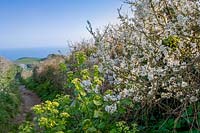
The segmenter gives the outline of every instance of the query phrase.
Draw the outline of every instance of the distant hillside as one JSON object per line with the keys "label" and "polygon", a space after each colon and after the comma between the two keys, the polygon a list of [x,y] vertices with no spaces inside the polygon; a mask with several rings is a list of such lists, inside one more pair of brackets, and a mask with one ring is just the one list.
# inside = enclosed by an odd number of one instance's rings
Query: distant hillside
{"label": "distant hillside", "polygon": [[23,57],[18,59],[14,62],[16,63],[21,64],[36,64],[40,62],[42,60],[40,58],[28,57]]}

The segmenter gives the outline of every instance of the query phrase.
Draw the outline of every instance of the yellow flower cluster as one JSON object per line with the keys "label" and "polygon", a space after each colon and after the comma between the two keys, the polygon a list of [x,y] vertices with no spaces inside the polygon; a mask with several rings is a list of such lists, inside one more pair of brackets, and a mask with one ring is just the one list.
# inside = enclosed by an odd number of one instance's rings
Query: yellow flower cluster
{"label": "yellow flower cluster", "polygon": [[56,122],[53,120],[49,118],[43,117],[39,118],[38,122],[39,120],[39,125],[40,127],[53,128],[55,125],[56,127]]}

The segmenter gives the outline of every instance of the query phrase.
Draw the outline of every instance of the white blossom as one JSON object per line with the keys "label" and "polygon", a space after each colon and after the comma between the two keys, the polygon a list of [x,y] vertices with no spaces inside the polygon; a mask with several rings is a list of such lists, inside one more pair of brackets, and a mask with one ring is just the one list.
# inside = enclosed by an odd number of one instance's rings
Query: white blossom
{"label": "white blossom", "polygon": [[191,98],[190,96],[190,102],[194,102],[198,101],[198,98],[196,96],[192,96]]}
{"label": "white blossom", "polygon": [[183,81],[182,82],[181,86],[183,87],[187,87],[188,85],[188,83]]}
{"label": "white blossom", "polygon": [[152,72],[150,72],[149,71],[148,76],[149,81],[150,81],[154,79],[154,76]]}
{"label": "white blossom", "polygon": [[117,104],[115,103],[111,105],[107,105],[105,108],[105,112],[106,111],[111,114],[115,112],[117,109]]}
{"label": "white blossom", "polygon": [[[100,44],[97,48],[99,52],[99,55],[104,57],[109,56],[109,58],[103,58],[101,63],[105,72],[105,77],[109,77],[110,84],[114,84],[116,88],[113,90],[113,95],[105,96],[105,100],[117,102],[117,101],[126,97],[132,98],[133,102],[140,102],[145,99],[151,101],[159,101],[155,95],[159,94],[164,98],[172,97],[180,101],[190,100],[186,95],[190,94],[190,97],[195,96],[198,100],[199,96],[196,92],[200,89],[196,87],[188,89],[189,79],[193,78],[193,74],[187,68],[191,67],[191,63],[200,55],[200,50],[198,46],[200,46],[198,39],[200,34],[196,29],[200,24],[200,18],[195,16],[200,16],[199,8],[200,10],[199,2],[195,1],[183,0],[166,1],[158,0],[135,0],[132,5],[133,16],[124,17],[120,26],[111,27],[105,35]],[[171,17],[166,10],[166,4],[169,5],[172,10]],[[120,49],[122,53],[117,54],[116,44],[120,44]],[[199,65],[194,63],[194,69],[199,69]],[[168,92],[158,92],[159,88]],[[194,80],[191,84],[195,86],[197,81]],[[163,44],[164,38],[166,41],[167,45]],[[151,8],[151,2],[153,3],[154,9]],[[108,42],[105,38],[112,38]],[[112,59],[111,56],[114,52],[114,56]],[[172,37],[176,37],[175,41]],[[174,43],[178,40],[178,44]]]}

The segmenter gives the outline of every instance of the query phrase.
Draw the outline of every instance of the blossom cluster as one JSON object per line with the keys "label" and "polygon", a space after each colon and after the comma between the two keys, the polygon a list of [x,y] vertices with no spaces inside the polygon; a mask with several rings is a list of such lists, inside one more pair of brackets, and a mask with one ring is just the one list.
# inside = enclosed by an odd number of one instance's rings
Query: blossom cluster
{"label": "blossom cluster", "polygon": [[[140,102],[144,101],[151,102],[157,102],[164,99],[174,98],[181,102],[197,102],[200,98],[200,88],[199,83],[200,65],[199,67],[200,59],[200,5],[198,0],[193,1],[189,0],[138,0],[134,1],[127,1],[132,8],[133,16],[122,15],[119,11],[119,17],[121,21],[121,25],[110,26],[105,33],[102,40],[96,42],[97,49],[97,53],[92,56],[97,57],[100,63],[100,67],[105,74],[105,78],[114,86],[113,95],[105,96],[105,100],[117,101],[126,97],[132,98],[133,102]],[[111,109],[115,107],[115,102]]]}

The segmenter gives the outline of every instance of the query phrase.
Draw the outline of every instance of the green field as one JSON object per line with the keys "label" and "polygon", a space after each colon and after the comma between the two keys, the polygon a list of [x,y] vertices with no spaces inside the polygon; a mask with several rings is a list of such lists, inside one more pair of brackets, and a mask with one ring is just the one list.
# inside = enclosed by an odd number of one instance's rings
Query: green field
{"label": "green field", "polygon": [[22,57],[24,58],[20,58],[15,61],[15,63],[24,64],[33,64],[40,63],[38,62],[42,59],[38,58],[28,57]]}

